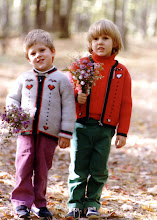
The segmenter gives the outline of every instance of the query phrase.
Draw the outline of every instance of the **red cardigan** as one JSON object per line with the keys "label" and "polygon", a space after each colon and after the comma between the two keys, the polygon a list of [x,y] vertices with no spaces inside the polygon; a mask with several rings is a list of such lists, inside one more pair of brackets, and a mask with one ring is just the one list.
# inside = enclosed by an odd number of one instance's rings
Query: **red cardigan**
{"label": "red cardigan", "polygon": [[[113,55],[109,57],[105,57],[99,56],[93,53],[91,57],[95,63],[100,63],[104,69],[101,73],[104,77],[96,82],[96,85],[92,86],[91,92],[87,98],[87,102],[83,105],[79,104],[76,100],[76,112],[77,120],[80,121],[89,117],[93,118],[99,121],[101,125],[105,125],[117,126],[117,135],[127,136],[130,124],[131,114],[132,108],[131,85],[131,78],[129,73],[125,66],[119,63],[115,60],[115,56]],[[80,89],[74,87],[75,96],[77,96]],[[88,59],[89,61],[89,57],[85,57],[80,60]]]}

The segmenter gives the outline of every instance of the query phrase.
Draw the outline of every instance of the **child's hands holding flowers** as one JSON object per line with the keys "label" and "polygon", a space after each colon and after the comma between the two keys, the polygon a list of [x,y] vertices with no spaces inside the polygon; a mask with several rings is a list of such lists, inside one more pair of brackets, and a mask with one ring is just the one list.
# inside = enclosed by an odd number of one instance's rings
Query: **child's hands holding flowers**
{"label": "child's hands holding flowers", "polygon": [[[81,60],[81,59],[76,58],[72,64],[70,68],[64,69],[64,71],[68,71],[70,72],[72,76],[72,80],[73,82],[74,88],[78,88],[76,87],[80,86],[82,90],[82,93],[84,93],[88,94],[89,89],[94,85],[95,85],[96,81],[103,78],[104,77],[100,74],[100,70],[102,70],[103,69],[100,63],[94,63],[92,62],[87,58]],[[81,98],[79,99],[84,98],[81,96],[79,96],[78,99]],[[83,97],[85,98],[85,96]]]}
{"label": "child's hands holding flowers", "polygon": [[85,103],[87,99],[87,95],[84,93],[79,93],[77,97],[77,100],[79,104],[85,104]]}
{"label": "child's hands holding flowers", "polygon": [[30,116],[30,114],[28,113],[20,107],[14,106],[16,105],[12,105],[7,107],[7,108],[8,109],[4,108],[5,109],[4,113],[0,113],[1,119],[0,127],[1,131],[0,130],[1,138],[1,144],[4,145],[8,142],[8,139],[15,136],[20,132],[27,128],[28,124],[30,124],[29,118]]}

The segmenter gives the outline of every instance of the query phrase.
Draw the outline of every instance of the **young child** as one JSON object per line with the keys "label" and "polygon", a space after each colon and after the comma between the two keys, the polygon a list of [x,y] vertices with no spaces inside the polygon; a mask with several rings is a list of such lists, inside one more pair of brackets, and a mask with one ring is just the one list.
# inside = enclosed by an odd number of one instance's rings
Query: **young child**
{"label": "young child", "polygon": [[[68,202],[69,211],[65,218],[69,219],[78,219],[83,212],[88,218],[99,218],[100,199],[101,197],[103,187],[107,180],[108,176],[108,169],[107,165],[111,144],[111,140],[115,133],[115,128],[117,133],[115,144],[117,148],[123,147],[126,143],[126,139],[129,128],[132,108],[131,87],[131,78],[126,67],[116,61],[115,57],[122,47],[122,42],[120,34],[116,26],[110,21],[105,19],[95,22],[89,29],[88,35],[89,51],[92,56],[81,58],[81,63],[85,60],[90,60],[95,63],[100,63],[103,68],[100,72],[104,77],[96,81],[96,85],[93,85],[89,95],[81,92],[79,89],[74,89],[76,100],[76,107],[77,119],[73,135],[71,150],[71,160],[69,178],[69,186],[70,196]],[[77,68],[75,64],[72,68]]]}
{"label": "young child", "polygon": [[30,114],[30,124],[22,134],[18,136],[17,143],[17,149],[15,165],[16,167],[16,184],[11,196],[12,203],[16,211],[20,218],[26,219],[30,219],[30,208],[39,217],[43,219],[52,219],[52,215],[46,207],[46,198],[45,198],[47,183],[48,171],[52,165],[52,161],[55,149],[58,144],[61,148],[65,148],[69,147],[76,118],[75,105],[73,90],[69,79],[52,65],[55,54],[55,48],[48,33],[39,29],[35,29],[28,33],[24,41],[24,49],[26,57],[31,65],[33,66],[33,69],[23,73],[17,79],[14,88],[7,96],[6,105],[11,107],[11,104],[27,109]]}

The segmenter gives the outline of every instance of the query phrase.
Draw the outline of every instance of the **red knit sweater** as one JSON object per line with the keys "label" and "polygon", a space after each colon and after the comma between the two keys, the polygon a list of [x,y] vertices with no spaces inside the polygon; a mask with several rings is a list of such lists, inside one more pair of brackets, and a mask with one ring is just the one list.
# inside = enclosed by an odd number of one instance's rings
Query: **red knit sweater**
{"label": "red knit sweater", "polygon": [[[132,108],[131,87],[131,79],[130,75],[125,66],[117,62],[116,64],[115,56],[113,55],[109,57],[105,57],[99,56],[93,53],[92,58],[95,63],[100,63],[104,69],[101,73],[104,77],[96,82],[96,86],[92,86],[90,98],[84,105],[81,105],[76,102],[76,111],[77,119],[88,117],[94,118],[104,124],[113,126],[117,126],[117,134],[127,136],[129,128]],[[75,89],[75,97],[77,94],[79,89]],[[80,60],[89,59],[88,57],[85,57]]]}

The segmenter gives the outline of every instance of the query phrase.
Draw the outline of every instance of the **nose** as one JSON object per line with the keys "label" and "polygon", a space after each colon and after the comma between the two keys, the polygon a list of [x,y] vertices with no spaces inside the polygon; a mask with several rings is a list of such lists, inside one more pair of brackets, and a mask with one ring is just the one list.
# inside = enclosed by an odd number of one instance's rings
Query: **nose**
{"label": "nose", "polygon": [[100,44],[103,42],[101,36],[98,41],[99,45]]}
{"label": "nose", "polygon": [[41,56],[41,54],[39,50],[36,54],[36,56],[37,58]]}

